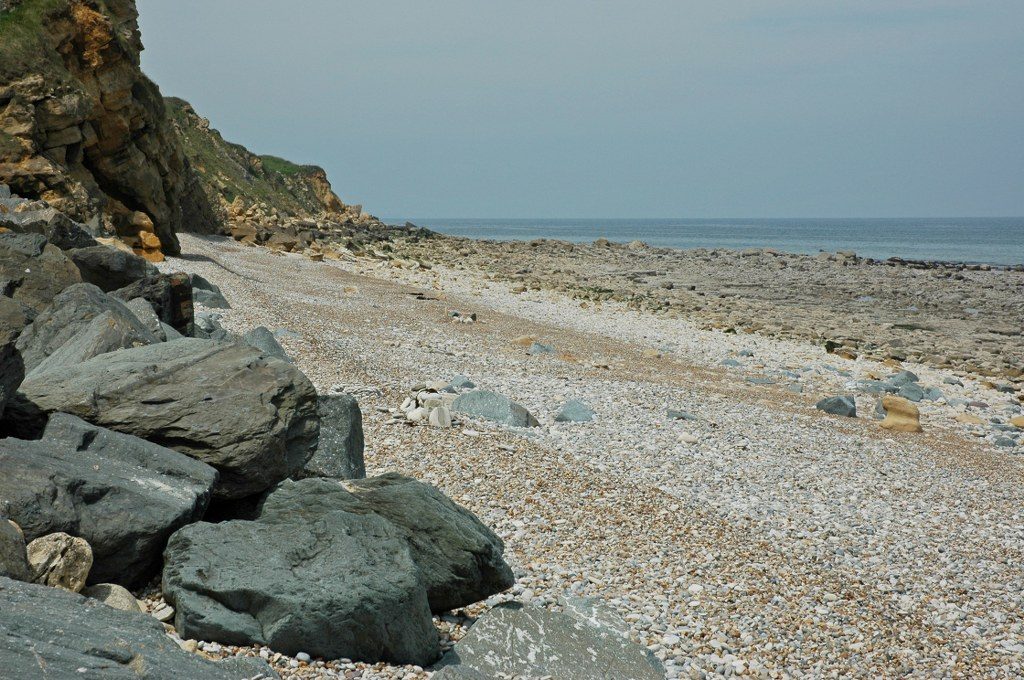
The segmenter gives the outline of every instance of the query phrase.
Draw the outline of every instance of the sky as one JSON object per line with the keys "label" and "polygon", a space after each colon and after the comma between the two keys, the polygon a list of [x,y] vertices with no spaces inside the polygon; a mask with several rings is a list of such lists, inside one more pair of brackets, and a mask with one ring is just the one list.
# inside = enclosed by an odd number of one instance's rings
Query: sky
{"label": "sky", "polygon": [[139,0],[144,69],[165,94],[185,98],[226,137],[253,150],[324,167],[341,199],[387,217],[787,217],[1024,216],[1024,3],[1019,0],[727,0],[546,1],[448,0],[292,0]]}

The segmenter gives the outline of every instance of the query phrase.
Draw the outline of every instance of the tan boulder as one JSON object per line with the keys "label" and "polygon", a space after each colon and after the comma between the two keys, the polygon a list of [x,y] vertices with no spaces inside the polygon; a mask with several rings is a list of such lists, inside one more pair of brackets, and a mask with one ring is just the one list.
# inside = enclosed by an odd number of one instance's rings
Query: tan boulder
{"label": "tan boulder", "polygon": [[913,403],[906,399],[892,395],[886,395],[882,401],[882,406],[886,413],[886,417],[880,424],[882,428],[902,432],[922,432],[919,409]]}
{"label": "tan boulder", "polygon": [[61,588],[79,593],[84,587],[93,562],[93,553],[88,543],[80,537],[74,537],[62,532],[58,532],[37,538],[28,544],[27,553],[31,574],[31,581],[38,584]]}
{"label": "tan boulder", "polygon": [[1019,429],[1024,429],[1024,415],[1016,416],[1010,419],[1009,423]]}
{"label": "tan boulder", "polygon": [[115,584],[97,584],[86,588],[82,590],[82,594],[88,597],[102,602],[113,608],[124,611],[141,612],[142,610],[138,602],[132,593],[122,586]]}

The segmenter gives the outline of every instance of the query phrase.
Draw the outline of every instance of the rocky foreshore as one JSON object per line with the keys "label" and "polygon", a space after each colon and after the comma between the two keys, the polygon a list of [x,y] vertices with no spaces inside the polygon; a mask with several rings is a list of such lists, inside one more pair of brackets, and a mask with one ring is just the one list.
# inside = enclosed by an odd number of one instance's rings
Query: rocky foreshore
{"label": "rocky foreshore", "polygon": [[480,273],[490,279],[509,283],[516,292],[551,290],[564,293],[587,305],[618,302],[665,317],[693,319],[709,329],[815,342],[843,356],[914,361],[942,368],[1018,380],[1024,375],[1024,266],[1002,267],[975,264],[866,259],[852,252],[822,253],[816,256],[791,254],[765,249],[738,251],[719,249],[680,250],[650,247],[640,242],[618,244],[603,240],[582,244],[551,240],[493,242],[436,235],[430,239],[398,240],[389,255],[405,266],[441,266]]}

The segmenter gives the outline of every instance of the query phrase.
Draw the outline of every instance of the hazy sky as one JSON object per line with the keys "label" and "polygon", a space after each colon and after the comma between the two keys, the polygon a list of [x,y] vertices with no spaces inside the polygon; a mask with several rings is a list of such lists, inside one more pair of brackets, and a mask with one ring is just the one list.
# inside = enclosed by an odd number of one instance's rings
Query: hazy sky
{"label": "hazy sky", "polygon": [[339,196],[382,216],[460,217],[1024,216],[1024,0],[868,0],[532,1],[140,0],[145,69],[166,94],[185,97],[227,137],[257,151],[324,166]]}

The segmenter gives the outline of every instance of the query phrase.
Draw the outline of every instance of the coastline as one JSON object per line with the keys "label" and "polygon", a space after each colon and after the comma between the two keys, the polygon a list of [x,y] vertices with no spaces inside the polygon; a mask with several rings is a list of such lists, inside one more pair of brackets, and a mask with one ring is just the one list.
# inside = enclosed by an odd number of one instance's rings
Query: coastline
{"label": "coastline", "polygon": [[[499,532],[518,580],[513,592],[435,621],[444,640],[457,640],[483,609],[510,597],[558,608],[568,595],[601,596],[630,624],[630,635],[664,660],[673,678],[720,671],[773,677],[803,673],[1015,675],[1023,669],[1024,650],[1014,649],[1024,571],[997,556],[1021,538],[1008,527],[1021,525],[1023,459],[994,443],[996,424],[1021,411],[1018,395],[1000,391],[980,376],[955,378],[953,372],[911,362],[901,364],[944,392],[942,400],[920,402],[924,434],[881,431],[872,415],[877,395],[857,393],[858,419],[838,418],[813,409],[816,399],[900,369],[866,356],[844,360],[805,340],[730,333],[613,300],[587,305],[549,288],[516,293],[514,282],[436,262],[428,270],[399,257],[362,257],[322,262],[235,243],[184,236],[184,252],[209,258],[170,259],[166,266],[202,274],[219,285],[236,308],[222,312],[225,329],[242,331],[259,324],[283,331],[279,339],[320,391],[344,390],[358,395],[365,419],[367,473],[394,469],[436,484]],[[469,421],[449,430],[407,425],[394,415],[412,385],[425,380],[450,380],[457,372],[519,401],[542,421],[528,431]],[[409,667],[312,665],[295,671],[297,677],[331,677],[326,671],[363,670],[363,678],[429,678],[429,672]],[[570,398],[584,398],[599,415],[592,424],[554,422],[557,409]],[[521,336],[554,346],[554,354],[528,355]],[[967,574],[986,588],[949,588]],[[669,419],[668,408],[687,411],[694,419]],[[256,653],[226,647],[211,656]],[[982,426],[957,420],[964,413],[983,419]],[[474,324],[458,320],[477,313]]]}

